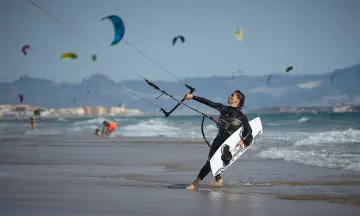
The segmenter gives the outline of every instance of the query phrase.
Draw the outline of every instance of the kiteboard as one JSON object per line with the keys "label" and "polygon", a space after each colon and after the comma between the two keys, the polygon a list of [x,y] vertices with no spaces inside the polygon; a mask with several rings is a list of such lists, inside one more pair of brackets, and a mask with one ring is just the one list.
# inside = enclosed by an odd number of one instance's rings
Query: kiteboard
{"label": "kiteboard", "polygon": [[[215,176],[226,170],[233,162],[249,149],[254,142],[260,137],[263,132],[262,124],[261,121],[260,117],[257,117],[249,122],[252,129],[253,140],[251,144],[243,149],[237,148],[236,149],[236,145],[240,142],[240,137],[243,130],[242,126],[241,128],[240,128],[231,135],[218,149],[210,160],[210,164],[213,176]],[[229,148],[232,157],[229,163],[225,164],[221,157],[222,157],[223,152],[224,148]]]}

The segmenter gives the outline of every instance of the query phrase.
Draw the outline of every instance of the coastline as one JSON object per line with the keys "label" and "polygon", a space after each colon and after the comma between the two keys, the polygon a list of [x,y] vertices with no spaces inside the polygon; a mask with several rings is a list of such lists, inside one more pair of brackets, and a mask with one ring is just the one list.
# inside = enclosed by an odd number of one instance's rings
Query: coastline
{"label": "coastline", "polygon": [[[250,110],[246,109],[244,111],[245,114],[253,114],[257,115],[262,114],[270,115],[283,114],[302,114],[335,113],[349,113],[360,112],[360,105],[351,104],[353,105],[329,106],[319,106],[297,107],[274,107],[255,109]],[[80,119],[84,118],[105,118],[128,117],[162,117],[165,115],[163,113],[155,112],[157,113],[145,112],[138,110],[126,109],[121,112],[116,114],[90,115],[56,114],[50,114],[42,115],[39,119],[44,119],[65,118],[69,119],[76,118]],[[32,112],[14,111],[9,112],[3,112],[0,116],[0,120],[23,120],[28,118],[33,115]],[[196,112],[190,113],[177,113],[175,112],[170,115],[173,117],[198,116],[201,117],[202,115]],[[213,112],[206,112],[207,115],[216,116],[220,113],[211,111]]]}

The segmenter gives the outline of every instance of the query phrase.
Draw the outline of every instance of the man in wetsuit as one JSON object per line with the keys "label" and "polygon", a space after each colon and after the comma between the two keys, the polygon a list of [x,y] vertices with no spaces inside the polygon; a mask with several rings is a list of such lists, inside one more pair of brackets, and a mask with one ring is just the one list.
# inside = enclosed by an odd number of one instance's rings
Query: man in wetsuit
{"label": "man in wetsuit", "polygon": [[[210,160],[217,150],[227,138],[231,136],[232,133],[242,126],[244,130],[241,135],[240,133],[241,138],[240,142],[236,146],[242,148],[251,144],[253,138],[252,135],[252,130],[249,123],[247,117],[243,114],[241,110],[244,105],[245,99],[245,95],[237,89],[228,98],[228,102],[229,106],[226,106],[220,103],[216,103],[201,97],[198,97],[191,94],[186,94],[184,98],[188,100],[193,99],[217,110],[220,112],[220,120],[224,120],[230,124],[227,130],[218,125],[218,133],[211,146],[209,152],[207,161],[200,171],[198,175],[196,180],[191,184],[187,186],[187,189],[190,190],[194,189],[199,182],[204,179],[207,174],[211,171]],[[220,186],[224,185],[220,175],[215,176],[216,185]]]}

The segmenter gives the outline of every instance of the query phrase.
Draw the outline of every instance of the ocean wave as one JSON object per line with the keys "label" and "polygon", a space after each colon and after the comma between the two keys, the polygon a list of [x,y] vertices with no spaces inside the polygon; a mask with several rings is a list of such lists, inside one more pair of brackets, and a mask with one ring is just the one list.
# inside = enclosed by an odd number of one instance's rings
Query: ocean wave
{"label": "ocean wave", "polygon": [[107,119],[102,117],[98,117],[98,118],[91,119],[78,121],[73,123],[75,125],[82,125],[97,124],[99,125],[102,124],[103,121],[110,121],[110,119]]}
{"label": "ocean wave", "polygon": [[295,142],[294,146],[307,146],[305,145],[315,146],[328,145],[330,144],[339,145],[342,143],[360,143],[360,130],[348,129],[347,130],[341,131],[334,131],[322,132],[311,135],[308,137],[299,141]]}
{"label": "ocean wave", "polygon": [[58,118],[57,120],[61,122],[68,122],[68,120],[64,118]]}
{"label": "ocean wave", "polygon": [[308,117],[304,117],[306,116],[302,117],[296,121],[299,123],[303,123],[308,121],[311,119]]}
{"label": "ocean wave", "polygon": [[273,159],[280,159],[286,161],[307,165],[319,167],[332,168],[338,168],[360,172],[360,154],[344,154],[340,152],[336,152],[323,150],[322,151],[316,150],[302,150],[282,148],[275,147],[271,147],[257,154],[257,156],[264,158]]}
{"label": "ocean wave", "polygon": [[[202,135],[200,129],[200,125],[192,123],[174,124],[167,120],[156,118],[147,120],[138,123],[121,127],[120,131],[121,135],[130,137],[134,136],[135,137],[153,137],[164,136],[170,138],[176,138],[197,139],[201,139]],[[216,126],[212,125],[204,125],[204,133],[209,137],[215,137],[217,130]]]}
{"label": "ocean wave", "polygon": [[330,131],[326,132],[312,133],[305,135],[300,139],[286,140],[286,146],[280,146],[275,143],[265,145],[266,149],[261,151],[257,154],[259,157],[271,159],[280,159],[285,161],[289,161],[312,166],[332,168],[339,168],[356,171],[360,171],[360,151],[358,147],[360,144],[360,130],[349,129],[342,131]]}

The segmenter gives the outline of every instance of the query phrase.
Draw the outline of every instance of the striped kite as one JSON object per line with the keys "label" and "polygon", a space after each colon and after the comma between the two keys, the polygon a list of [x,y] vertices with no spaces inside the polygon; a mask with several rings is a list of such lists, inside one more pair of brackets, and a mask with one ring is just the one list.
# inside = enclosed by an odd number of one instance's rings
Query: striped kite
{"label": "striped kite", "polygon": [[78,58],[76,54],[74,53],[68,52],[70,53],[66,53],[62,54],[61,59],[61,61],[65,61],[71,59],[77,59]]}

